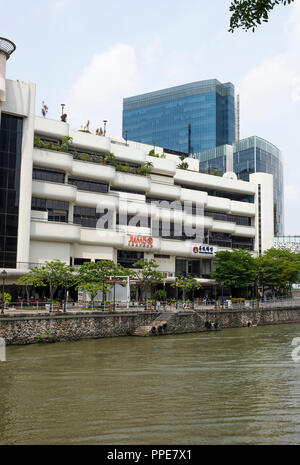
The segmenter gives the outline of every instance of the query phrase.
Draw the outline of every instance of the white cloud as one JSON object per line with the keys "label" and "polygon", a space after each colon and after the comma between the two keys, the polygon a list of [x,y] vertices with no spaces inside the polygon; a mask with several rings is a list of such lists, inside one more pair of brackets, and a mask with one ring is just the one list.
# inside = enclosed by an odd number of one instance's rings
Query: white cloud
{"label": "white cloud", "polygon": [[[273,124],[281,126],[282,120],[292,111],[292,105],[299,101],[298,97],[300,93],[299,89],[300,67],[299,47],[298,46],[300,35],[300,4],[295,4],[293,8],[291,18],[285,26],[286,33],[284,43],[284,51],[279,54],[266,57],[264,61],[258,64],[246,74],[238,86],[238,90],[241,95],[242,113],[242,130],[258,132],[268,123],[269,127]],[[247,137],[251,133],[247,133],[242,135]]]}
{"label": "white cloud", "polygon": [[72,115],[72,120],[81,125],[88,118],[91,122],[91,128],[99,127],[103,119],[109,119],[110,134],[119,135],[121,130],[121,118],[122,98],[135,92],[137,88],[139,77],[138,69],[135,50],[130,46],[125,44],[119,43],[110,48],[108,51],[98,54],[93,57],[91,63],[83,71],[81,75],[71,88],[71,95],[70,102],[68,106]]}
{"label": "white cloud", "polygon": [[284,197],[285,201],[296,200],[298,201],[300,197],[300,193],[299,188],[297,185],[293,184],[286,184],[285,186],[284,193]]}

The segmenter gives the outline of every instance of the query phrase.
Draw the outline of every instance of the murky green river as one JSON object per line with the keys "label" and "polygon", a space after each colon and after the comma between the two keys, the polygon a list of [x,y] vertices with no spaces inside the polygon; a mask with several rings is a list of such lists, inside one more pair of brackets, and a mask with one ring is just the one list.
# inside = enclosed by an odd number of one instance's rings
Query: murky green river
{"label": "murky green river", "polygon": [[227,330],[197,334],[148,338],[119,338],[41,345],[7,347],[7,363],[0,363],[0,444],[157,444],[164,445],[215,444],[300,444],[300,364],[293,361],[291,355],[293,337],[300,337],[300,324],[287,325]]}

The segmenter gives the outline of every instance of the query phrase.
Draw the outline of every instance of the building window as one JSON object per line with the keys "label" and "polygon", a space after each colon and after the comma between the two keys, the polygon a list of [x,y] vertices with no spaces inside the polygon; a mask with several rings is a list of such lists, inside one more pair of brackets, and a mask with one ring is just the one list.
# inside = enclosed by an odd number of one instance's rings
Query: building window
{"label": "building window", "polygon": [[57,200],[52,200],[33,197],[32,202],[31,208],[32,210],[48,212],[48,221],[63,222],[68,222],[68,214],[69,206],[68,202],[61,201]]}
{"label": "building window", "polygon": [[127,188],[111,187],[110,186],[110,191],[113,192],[118,192],[129,193],[133,194],[144,195],[145,197],[146,193],[144,191],[140,191],[133,189],[129,188],[125,189]]}
{"label": "building window", "polygon": [[91,259],[83,258],[74,258],[74,266],[80,266],[84,264],[84,263],[91,262]]}
{"label": "building window", "polygon": [[19,205],[20,167],[21,163],[22,131],[23,119],[14,116],[2,113],[0,131],[0,268],[16,268],[17,252],[18,227]]}
{"label": "building window", "polygon": [[47,169],[39,167],[34,167],[33,170],[33,179],[38,180],[60,183],[64,183],[65,179],[65,174],[62,170],[57,170]]}
{"label": "building window", "polygon": [[69,184],[77,186],[78,190],[88,191],[92,192],[107,193],[108,191],[109,186],[107,183],[94,181],[71,177],[70,178],[69,176],[68,181]]}
{"label": "building window", "polygon": [[111,211],[105,210],[101,213],[97,212],[95,208],[75,206],[74,209],[74,223],[82,226],[83,227],[105,229],[112,229],[113,225],[113,212]]}
{"label": "building window", "polygon": [[118,264],[119,264],[126,268],[137,268],[133,266],[139,260],[144,258],[144,254],[143,252],[139,252],[123,250],[118,250],[117,253],[117,260]]}
{"label": "building window", "polygon": [[151,218],[149,217],[145,217],[137,215],[123,215],[117,214],[116,217],[116,224],[118,225],[135,227],[150,228],[151,226]]}

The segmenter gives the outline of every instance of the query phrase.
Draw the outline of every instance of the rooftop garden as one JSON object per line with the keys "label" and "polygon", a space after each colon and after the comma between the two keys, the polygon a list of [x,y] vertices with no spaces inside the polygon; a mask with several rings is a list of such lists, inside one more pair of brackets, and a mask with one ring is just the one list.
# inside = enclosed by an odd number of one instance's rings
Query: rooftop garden
{"label": "rooftop garden", "polygon": [[118,160],[112,152],[102,153],[96,153],[92,152],[88,153],[79,151],[77,149],[70,146],[73,140],[72,137],[67,136],[60,140],[55,141],[42,139],[36,135],[34,138],[34,147],[42,149],[68,153],[72,155],[74,159],[103,165],[113,166],[117,171],[132,174],[136,174],[144,176],[150,175],[152,170],[153,165],[151,162],[147,162],[143,165],[138,165]]}

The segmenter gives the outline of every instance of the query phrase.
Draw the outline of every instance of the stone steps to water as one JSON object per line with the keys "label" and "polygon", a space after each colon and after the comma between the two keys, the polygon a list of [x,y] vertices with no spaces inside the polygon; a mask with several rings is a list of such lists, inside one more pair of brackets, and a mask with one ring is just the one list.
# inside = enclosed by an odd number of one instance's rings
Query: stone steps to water
{"label": "stone steps to water", "polygon": [[[161,328],[165,325],[166,328],[167,322],[175,315],[172,313],[161,313],[163,314],[159,314],[157,318],[150,324],[152,325],[141,326],[136,329],[133,333],[134,336],[140,336],[144,337],[157,334],[162,334],[158,332],[158,328],[161,327]],[[153,332],[153,328],[155,328],[155,332]]]}

